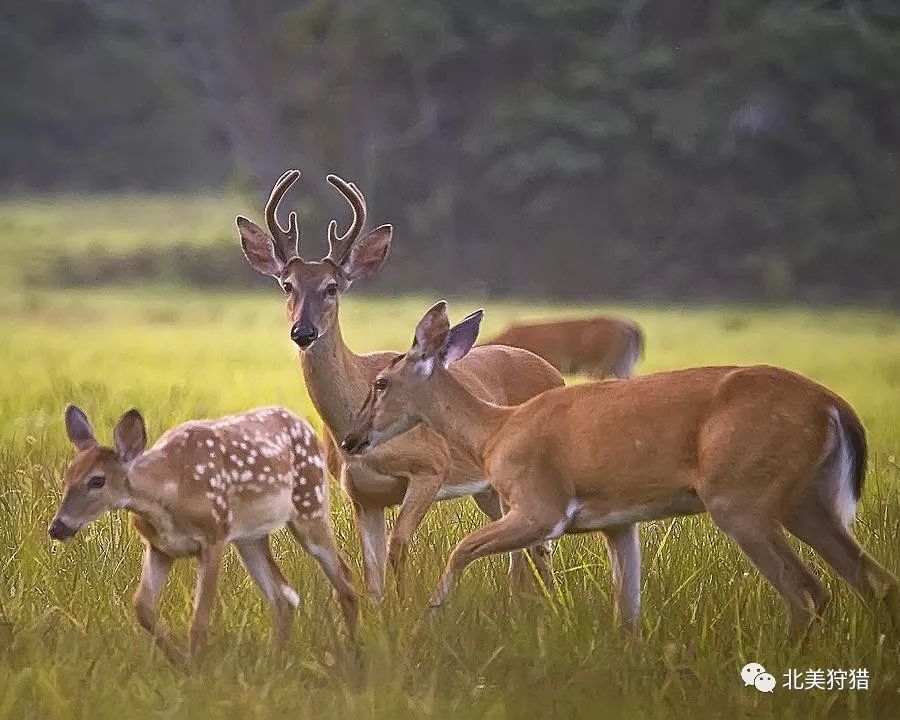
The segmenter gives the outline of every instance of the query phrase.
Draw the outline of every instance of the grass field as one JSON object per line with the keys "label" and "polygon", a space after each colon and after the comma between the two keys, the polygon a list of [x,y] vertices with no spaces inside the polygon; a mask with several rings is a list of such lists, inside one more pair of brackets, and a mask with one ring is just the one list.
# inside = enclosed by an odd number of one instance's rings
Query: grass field
{"label": "grass field", "polygon": [[[50,543],[45,530],[60,497],[59,477],[71,452],[61,427],[63,405],[74,400],[86,408],[102,438],[109,439],[115,419],[132,404],[143,409],[152,438],[177,421],[279,402],[318,422],[306,396],[276,288],[267,294],[194,293],[174,288],[30,291],[12,286],[0,294],[0,434],[0,718],[208,717],[377,718],[713,717],[746,718],[896,717],[900,706],[900,640],[882,635],[885,625],[808,552],[834,594],[824,620],[801,649],[786,644],[781,603],[739,552],[703,517],[644,525],[644,639],[630,641],[612,622],[609,571],[600,537],[563,538],[553,558],[561,592],[554,598],[508,595],[504,561],[492,559],[473,564],[436,623],[423,622],[424,604],[454,543],[482,521],[470,501],[449,501],[431,510],[412,547],[406,586],[377,609],[365,607],[362,630],[366,661],[361,671],[345,660],[336,609],[325,581],[289,540],[279,536],[276,551],[288,577],[306,601],[285,655],[270,653],[268,611],[233,555],[228,556],[208,652],[198,669],[189,675],[170,668],[136,624],[128,602],[140,568],[140,544],[122,514],[105,517],[66,547]],[[857,532],[863,543],[892,571],[900,574],[900,324],[896,315],[876,311],[730,308],[692,309],[611,308],[635,316],[648,332],[648,354],[642,372],[701,364],[768,362],[798,370],[838,391],[857,407],[869,431],[872,456]],[[434,298],[368,299],[356,295],[343,304],[345,336],[356,349],[406,348],[415,321]],[[765,695],[743,685],[737,671],[746,661],[759,661],[780,680],[787,670],[867,668],[869,691],[787,690]],[[183,638],[190,610],[193,573],[185,562],[163,595],[162,618]],[[588,308],[488,302],[485,333],[515,317],[578,314]],[[334,521],[340,544],[358,572],[359,552],[346,504],[335,486]],[[457,319],[482,303],[477,298],[451,301],[451,316]]]}

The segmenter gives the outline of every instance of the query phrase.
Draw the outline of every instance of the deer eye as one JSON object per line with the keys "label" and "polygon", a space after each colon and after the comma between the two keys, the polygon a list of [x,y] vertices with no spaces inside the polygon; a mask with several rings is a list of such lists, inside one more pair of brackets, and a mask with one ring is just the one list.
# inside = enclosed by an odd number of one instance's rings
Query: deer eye
{"label": "deer eye", "polygon": [[325,292],[328,296],[332,297],[336,296],[338,291],[338,287],[337,283],[330,283],[325,287]]}
{"label": "deer eye", "polygon": [[377,391],[384,391],[388,385],[388,381],[383,377],[377,377],[374,383],[374,389]]}
{"label": "deer eye", "polygon": [[285,294],[289,294],[293,293],[294,289],[293,284],[289,281],[285,281],[282,285],[283,290]]}
{"label": "deer eye", "polygon": [[106,480],[103,476],[96,475],[89,478],[87,484],[90,489],[98,489],[102,488],[105,484]]}

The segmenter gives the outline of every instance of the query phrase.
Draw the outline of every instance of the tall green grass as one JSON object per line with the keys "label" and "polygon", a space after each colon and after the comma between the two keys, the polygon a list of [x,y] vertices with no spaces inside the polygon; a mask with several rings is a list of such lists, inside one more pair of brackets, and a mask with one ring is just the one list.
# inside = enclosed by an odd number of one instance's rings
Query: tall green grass
{"label": "tall green grass", "polygon": [[[192,674],[172,669],[138,628],[128,602],[140,570],[140,543],[122,514],[106,516],[65,547],[50,542],[45,531],[60,496],[59,477],[70,454],[60,418],[65,402],[76,401],[87,409],[101,437],[108,438],[116,418],[132,404],[143,409],[152,436],[187,417],[212,416],[269,403],[285,404],[319,423],[307,398],[277,291],[267,295],[196,294],[168,288],[100,292],[0,293],[0,389],[0,718],[242,717],[353,718],[718,717],[743,718],[896,717],[900,698],[900,648],[897,637],[884,636],[885,618],[873,613],[807,551],[834,594],[823,622],[800,649],[786,643],[784,613],[774,592],[730,543],[703,517],[650,523],[642,526],[645,612],[642,640],[630,639],[617,629],[612,619],[609,570],[600,537],[563,538],[553,556],[560,592],[551,600],[537,593],[510,597],[503,558],[480,561],[469,569],[437,622],[424,623],[424,604],[455,542],[483,521],[469,501],[449,501],[433,508],[414,540],[406,585],[378,608],[365,607],[362,626],[365,660],[361,669],[347,661],[336,608],[324,578],[287,538],[279,536],[275,549],[287,575],[306,601],[285,654],[271,654],[267,608],[233,555],[228,556],[213,624],[211,648]],[[751,310],[738,308],[688,309],[615,308],[636,317],[647,331],[648,352],[642,371],[702,364],[768,362],[798,370],[830,386],[857,406],[869,430],[872,458],[857,533],[876,558],[900,574],[900,401],[900,326],[895,315],[864,311]],[[434,298],[374,299],[352,297],[343,306],[345,336],[357,350],[407,347],[415,321]],[[870,691],[790,691],[779,687],[769,696],[743,686],[737,671],[748,661],[759,661],[779,678],[787,669],[868,668]],[[190,613],[193,568],[182,562],[163,597],[162,618],[183,638]],[[514,318],[577,314],[597,309],[489,302],[485,334]],[[359,572],[359,549],[341,491],[335,486],[333,518],[340,545]],[[485,302],[469,298],[450,302],[451,315],[458,318]]]}

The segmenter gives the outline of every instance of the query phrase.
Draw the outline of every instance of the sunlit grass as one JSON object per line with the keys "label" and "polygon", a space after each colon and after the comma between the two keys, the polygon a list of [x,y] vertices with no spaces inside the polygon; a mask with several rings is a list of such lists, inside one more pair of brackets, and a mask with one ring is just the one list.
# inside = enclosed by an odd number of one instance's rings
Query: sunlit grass
{"label": "sunlit grass", "polygon": [[[127,602],[139,572],[140,543],[122,515],[106,517],[65,548],[49,542],[45,530],[59,497],[58,478],[70,453],[60,421],[65,402],[76,401],[88,410],[101,436],[108,438],[115,419],[132,404],[144,411],[152,436],[178,421],[273,403],[284,404],[318,422],[305,393],[277,290],[261,295],[198,294],[169,288],[0,294],[0,370],[0,434],[0,718],[211,717],[625,717],[895,717],[900,695],[900,650],[897,638],[880,636],[885,624],[822,567],[834,596],[824,621],[801,650],[786,645],[782,609],[775,595],[734,547],[702,517],[644,525],[644,640],[632,641],[616,629],[611,612],[609,571],[600,537],[563,538],[553,558],[560,586],[557,598],[510,597],[502,558],[473,564],[436,623],[423,623],[424,604],[455,541],[483,521],[469,501],[447,502],[431,510],[413,545],[403,597],[392,595],[380,609],[365,609],[362,632],[366,661],[360,674],[343,657],[338,617],[325,580],[287,538],[279,538],[276,549],[286,573],[305,600],[287,654],[274,658],[268,649],[269,618],[264,604],[234,557],[228,556],[207,659],[193,675],[170,668],[138,628]],[[702,364],[768,362],[796,369],[826,384],[855,404],[867,425],[874,454],[857,532],[878,560],[900,573],[900,470],[895,462],[900,446],[900,325],[896,316],[879,312],[721,309],[689,310],[615,307],[639,320],[648,334],[648,355],[641,371]],[[416,320],[434,298],[368,299],[349,296],[343,310],[345,336],[357,350],[406,347]],[[786,691],[763,695],[741,684],[737,670],[748,660],[759,661],[778,676],[787,669],[867,667],[872,679],[869,692]],[[485,304],[487,334],[513,318],[574,314],[596,309],[503,303],[474,298],[450,301],[453,318]],[[183,637],[190,611],[193,574],[184,562],[164,596],[162,616]],[[334,521],[340,544],[358,570],[359,553],[346,504],[335,487]]]}

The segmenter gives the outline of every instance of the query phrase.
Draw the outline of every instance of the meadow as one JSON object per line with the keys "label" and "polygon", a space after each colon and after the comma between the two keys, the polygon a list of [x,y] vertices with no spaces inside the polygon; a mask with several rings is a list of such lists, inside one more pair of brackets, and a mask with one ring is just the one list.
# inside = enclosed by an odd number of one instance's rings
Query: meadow
{"label": "meadow", "polygon": [[[304,600],[290,644],[280,656],[269,649],[269,612],[233,554],[228,555],[213,623],[210,649],[190,674],[169,666],[134,620],[129,601],[140,567],[140,543],[122,513],[106,516],[65,547],[50,541],[45,530],[60,497],[59,477],[72,452],[63,432],[62,410],[72,400],[87,409],[100,437],[109,441],[115,420],[131,405],[143,410],[152,438],[181,420],[283,403],[321,426],[307,398],[276,287],[266,292],[197,291],[171,286],[64,288],[16,282],[25,263],[33,261],[28,228],[58,226],[60,235],[37,234],[33,252],[48,252],[74,222],[75,242],[90,247],[89,220],[72,209],[70,218],[19,203],[17,219],[0,236],[6,283],[0,295],[0,646],[0,718],[214,717],[381,718],[685,717],[788,718],[896,717],[900,706],[900,639],[886,634],[886,618],[870,610],[810,552],[802,550],[834,594],[823,621],[800,648],[787,643],[781,602],[740,553],[703,517],[648,523],[642,527],[644,614],[641,640],[620,633],[612,618],[609,569],[599,536],[567,537],[558,542],[553,560],[560,591],[551,599],[538,592],[510,596],[504,558],[479,561],[470,568],[438,620],[424,621],[425,602],[456,540],[484,521],[469,500],[448,501],[431,509],[411,548],[406,581],[377,608],[363,604],[363,666],[351,662],[326,580],[289,539],[279,535],[275,551],[287,576]],[[598,310],[627,313],[644,325],[648,355],[639,372],[704,364],[769,362],[799,371],[838,391],[857,408],[869,432],[871,458],[856,531],[864,545],[893,572],[900,575],[900,318],[891,312],[862,309],[577,306],[467,298],[450,299],[452,319],[485,305],[484,333],[493,332],[513,318],[576,315]],[[366,297],[362,287],[352,290],[341,307],[346,339],[356,349],[407,348],[415,322],[434,297]],[[869,690],[791,690],[781,687],[785,671],[867,668]],[[181,563],[163,597],[161,616],[180,638],[186,636],[194,576],[189,563]],[[155,212],[142,219],[118,205],[109,214],[109,243],[154,243]],[[359,549],[345,499],[333,485],[333,517],[340,546],[359,575]],[[229,222],[213,205],[200,232],[218,252],[239,253]],[[780,682],[771,695],[743,686],[738,670],[749,661],[761,662]],[[191,233],[187,219],[177,231]]]}

